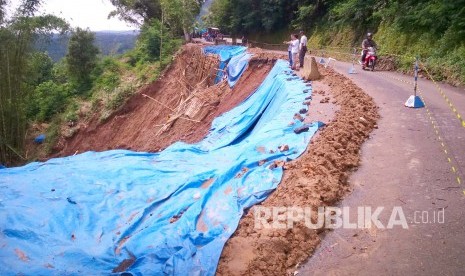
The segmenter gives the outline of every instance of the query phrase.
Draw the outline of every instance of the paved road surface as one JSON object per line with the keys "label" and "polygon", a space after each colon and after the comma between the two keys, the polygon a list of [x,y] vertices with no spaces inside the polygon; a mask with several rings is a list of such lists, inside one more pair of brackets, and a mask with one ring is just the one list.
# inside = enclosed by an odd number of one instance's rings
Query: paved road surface
{"label": "paved road surface", "polygon": [[348,74],[350,64],[337,62],[333,64],[335,70],[347,76],[374,98],[380,109],[379,126],[362,148],[362,166],[351,176],[351,182],[355,190],[343,200],[340,205],[350,207],[352,222],[356,221],[358,206],[365,206],[374,208],[382,206],[385,208],[379,217],[385,227],[394,207],[400,206],[408,221],[408,229],[397,226],[392,229],[337,229],[328,233],[312,258],[299,269],[299,275],[392,275],[396,274],[423,275],[465,275],[465,128],[457,117],[457,113],[465,117],[465,90],[444,85],[440,85],[450,102],[455,106],[456,112],[452,111],[449,105],[432,82],[420,79],[419,88],[428,108],[412,109],[404,107],[404,103],[413,92],[413,86],[398,80],[413,82],[412,77],[390,72],[373,72],[363,71],[357,66],[357,74]]}

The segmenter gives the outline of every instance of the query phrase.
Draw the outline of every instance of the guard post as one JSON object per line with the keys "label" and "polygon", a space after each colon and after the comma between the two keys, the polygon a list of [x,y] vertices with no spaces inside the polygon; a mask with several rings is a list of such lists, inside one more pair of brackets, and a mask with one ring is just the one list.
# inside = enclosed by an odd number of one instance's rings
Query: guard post
{"label": "guard post", "polygon": [[406,107],[415,108],[421,108],[425,106],[424,103],[421,98],[417,95],[418,85],[418,72],[419,68],[418,63],[418,58],[417,56],[415,61],[414,76],[414,95],[411,95],[405,104]]}
{"label": "guard post", "polygon": [[351,74],[356,74],[355,66],[355,62],[357,53],[357,48],[354,48],[354,50],[352,58],[352,64],[351,68],[350,68],[348,73]]}

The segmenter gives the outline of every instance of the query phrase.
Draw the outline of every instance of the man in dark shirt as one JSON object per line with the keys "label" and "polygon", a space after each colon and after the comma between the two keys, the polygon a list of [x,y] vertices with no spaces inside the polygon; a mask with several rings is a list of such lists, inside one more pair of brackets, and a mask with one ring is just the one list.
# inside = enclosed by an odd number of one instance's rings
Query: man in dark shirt
{"label": "man in dark shirt", "polygon": [[363,40],[362,45],[362,57],[361,62],[363,63],[367,54],[368,48],[371,47],[377,48],[377,44],[375,42],[372,38],[372,33],[368,33],[366,39]]}

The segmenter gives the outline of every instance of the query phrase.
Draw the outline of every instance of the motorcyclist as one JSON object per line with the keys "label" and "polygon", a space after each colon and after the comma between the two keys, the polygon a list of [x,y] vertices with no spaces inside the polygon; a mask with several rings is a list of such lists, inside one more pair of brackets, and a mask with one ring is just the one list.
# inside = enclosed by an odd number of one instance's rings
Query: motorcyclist
{"label": "motorcyclist", "polygon": [[364,63],[368,50],[369,47],[374,47],[376,50],[377,46],[376,42],[372,39],[373,35],[372,33],[367,33],[366,39],[363,40],[362,45],[362,55],[361,62]]}

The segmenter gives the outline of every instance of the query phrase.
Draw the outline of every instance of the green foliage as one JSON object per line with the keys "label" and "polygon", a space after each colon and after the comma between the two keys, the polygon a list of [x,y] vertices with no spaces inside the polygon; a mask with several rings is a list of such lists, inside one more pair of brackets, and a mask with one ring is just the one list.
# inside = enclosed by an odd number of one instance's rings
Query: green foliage
{"label": "green foliage", "polygon": [[54,82],[56,83],[63,84],[67,83],[69,78],[67,72],[67,65],[65,60],[63,59],[56,63],[55,63],[52,69],[52,77]]}
{"label": "green foliage", "polygon": [[[98,51],[94,44],[96,36],[88,30],[76,29],[69,38],[68,51],[66,58],[54,64],[46,52],[34,52],[34,45],[43,45],[59,36],[50,34],[54,31],[66,32],[68,25],[62,20],[50,15],[33,16],[41,0],[23,0],[20,8],[11,21],[5,22],[3,16],[6,2],[0,0],[0,76],[0,163],[9,165],[21,158],[25,134],[28,122],[47,122],[50,126],[47,130],[47,141],[44,148],[49,153],[60,135],[68,135],[61,133],[62,124],[76,123],[86,108],[88,96],[91,96],[93,114],[97,113],[103,120],[123,105],[138,87],[156,79],[160,73],[172,60],[172,55],[181,45],[181,39],[175,38],[181,31],[185,33],[190,27],[200,2],[196,0],[178,0],[164,3],[164,24],[159,23],[162,9],[159,1],[111,1],[118,4],[119,16],[126,17],[143,15],[144,24],[136,47],[120,58],[110,57],[99,60]],[[67,130],[68,134],[74,132],[72,128]]]}
{"label": "green foliage", "polygon": [[207,24],[218,27],[222,30],[228,32],[232,32],[231,20],[232,22],[232,14],[230,6],[232,5],[230,0],[215,0],[212,4],[210,8],[210,13],[206,18]]}
{"label": "green foliage", "polygon": [[47,139],[45,141],[45,153],[48,154],[52,153],[54,147],[59,139],[61,130],[62,123],[62,118],[59,116],[55,116],[52,120],[49,127],[47,128],[46,135]]}
{"label": "green foliage", "polygon": [[306,28],[310,27],[311,18],[315,13],[315,5],[309,4],[311,5],[303,5],[299,7],[297,11],[296,10],[297,15],[293,22],[294,22],[293,26],[297,28],[301,27]]}
{"label": "green foliage", "polygon": [[381,1],[373,0],[349,0],[347,1],[340,1],[333,7],[330,10],[329,17],[330,15],[331,20],[340,25],[349,24],[357,28],[368,29],[368,28],[372,29],[377,27],[376,26],[379,22],[378,13],[374,13],[380,10],[385,5],[388,0]]}
{"label": "green foliage", "polygon": [[127,66],[123,63],[115,58],[109,57],[105,57],[97,66],[94,72],[98,77],[96,79],[94,83],[96,90],[102,90],[108,92],[113,90],[120,85],[120,76],[123,72]]}
{"label": "green foliage", "polygon": [[6,15],[6,10],[5,8],[7,4],[7,1],[5,0],[0,0],[0,24],[3,23],[4,19]]}
{"label": "green foliage", "polygon": [[182,31],[184,34],[186,42],[190,40],[190,31],[193,26],[195,21],[195,17],[199,14],[200,10],[200,3],[204,1],[194,0],[160,0],[163,13],[163,21],[169,25],[172,32],[175,33],[178,31]]}
{"label": "green foliage", "polygon": [[39,84],[35,89],[33,93],[30,98],[30,102],[28,105],[28,118],[34,119],[38,121],[49,121],[54,115],[63,111],[66,106],[67,101],[69,94],[66,85],[57,84],[52,81],[46,81],[46,82]]}
{"label": "green foliage", "polygon": [[107,102],[105,107],[109,110],[115,110],[122,106],[129,97],[133,94],[135,90],[133,86],[129,84],[129,85],[122,86],[115,89],[111,95],[111,97]]}
{"label": "green foliage", "polygon": [[139,26],[149,24],[154,20],[165,21],[172,33],[183,32],[187,41],[190,40],[189,34],[194,24],[194,20],[200,11],[200,7],[204,0],[111,0],[111,3],[117,8],[110,13],[109,17],[117,16],[121,19]]}
{"label": "green foliage", "polygon": [[26,83],[34,87],[38,85],[43,82],[51,80],[53,76],[53,69],[54,65],[52,60],[47,53],[39,52],[35,52],[31,54],[27,63],[28,68],[27,69],[26,79]]}
{"label": "green foliage", "polygon": [[[155,18],[161,19],[161,5],[159,0],[110,0],[110,1],[116,9],[110,13],[109,17],[114,17],[116,16],[121,19],[134,24],[140,24],[148,21]],[[139,22],[141,18],[144,22]]]}
{"label": "green foliage", "polygon": [[[250,33],[249,37],[261,41],[269,43],[279,43],[290,33],[300,29],[308,30],[310,48],[317,48],[329,46],[341,47],[351,52],[351,47],[359,47],[367,32],[375,32],[375,39],[382,50],[381,54],[393,53],[408,56],[396,59],[401,70],[409,71],[412,65],[412,56],[419,56],[428,66],[434,76],[438,79],[444,79],[453,83],[465,83],[463,61],[463,50],[465,46],[465,0],[450,1],[442,0],[296,0],[216,0],[211,7],[208,22],[236,35]],[[287,35],[280,35],[284,31]]]}
{"label": "green foliage", "polygon": [[99,53],[98,48],[94,45],[95,35],[88,30],[77,28],[73,33],[70,39],[68,47],[68,53],[66,56],[67,71],[79,94],[88,91],[92,86],[91,74],[97,64],[97,54]]}
{"label": "green foliage", "polygon": [[135,58],[139,61],[147,62],[151,62],[160,58],[160,53],[162,42],[162,34],[165,41],[169,40],[169,33],[168,31],[164,26],[162,30],[162,27],[161,23],[158,20],[154,20],[149,24],[147,24],[142,27],[140,35],[136,45],[136,52],[138,56]]}
{"label": "green foliage", "polygon": [[245,0],[217,0],[211,5],[208,21],[211,25],[215,25],[221,29],[234,35],[248,34],[256,32],[271,32],[277,29],[286,27],[292,19],[294,13],[298,6],[298,1],[282,0],[257,0],[253,1]]}
{"label": "green foliage", "polygon": [[16,11],[18,15],[19,15],[22,17],[32,17],[38,10],[42,2],[42,0],[22,0],[20,3],[20,5],[17,11]]}
{"label": "green foliage", "polygon": [[[5,1],[0,1],[0,116],[0,163],[9,165],[14,164],[19,160],[23,159],[21,153],[23,149],[27,123],[28,101],[31,97],[28,93],[32,90],[31,87],[36,83],[49,78],[49,65],[45,59],[37,58],[31,55],[33,42],[38,33],[47,34],[55,30],[63,30],[67,25],[65,21],[54,16],[47,15],[39,16],[34,16],[41,1],[35,0],[22,0],[19,8],[16,12],[11,20],[5,21],[4,15]],[[43,70],[36,75],[29,75],[35,65],[40,70]]]}
{"label": "green foliage", "polygon": [[128,54],[130,58],[130,64],[134,66],[138,63],[152,62],[171,55],[178,49],[180,45],[179,40],[174,39],[172,35],[166,27],[161,25],[160,21],[156,20],[152,20],[149,24],[144,25],[141,30],[140,35],[136,44],[135,50]]}
{"label": "green foliage", "polygon": [[75,123],[78,121],[79,117],[78,113],[79,109],[79,105],[77,103],[77,99],[72,99],[69,104],[68,104],[64,113],[64,120],[69,123]]}

